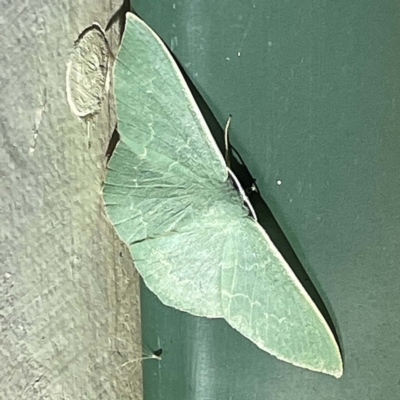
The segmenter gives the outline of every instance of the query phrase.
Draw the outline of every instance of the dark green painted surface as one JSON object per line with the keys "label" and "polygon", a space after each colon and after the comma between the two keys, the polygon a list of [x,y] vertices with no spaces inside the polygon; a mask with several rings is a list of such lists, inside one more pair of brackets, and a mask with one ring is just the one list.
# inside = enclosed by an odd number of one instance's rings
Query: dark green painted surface
{"label": "dark green painted surface", "polygon": [[229,113],[234,114],[230,140],[239,151],[259,186],[261,193],[319,293],[335,325],[344,355],[344,376],[340,380],[287,365],[260,351],[222,321],[196,318],[163,306],[146,290],[142,290],[143,342],[154,350],[160,344],[164,350],[162,361],[150,360],[144,362],[144,382],[145,400],[224,400],[276,400],[377,399],[394,400],[400,398],[400,296],[400,249],[398,242],[400,235],[400,183],[398,176],[400,153],[399,127],[400,123],[400,4],[396,1],[275,1],[153,1],[135,1],[136,11],[169,45],[222,125]]}

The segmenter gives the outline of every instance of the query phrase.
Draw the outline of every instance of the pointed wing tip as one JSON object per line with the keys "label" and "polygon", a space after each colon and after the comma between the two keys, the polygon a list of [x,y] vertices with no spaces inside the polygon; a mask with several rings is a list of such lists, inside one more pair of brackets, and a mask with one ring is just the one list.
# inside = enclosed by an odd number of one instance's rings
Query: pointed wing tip
{"label": "pointed wing tip", "polygon": [[333,361],[329,365],[322,369],[315,369],[315,371],[324,373],[325,374],[332,376],[338,379],[343,376],[343,363],[341,355],[338,347],[337,346],[336,342],[334,342],[334,344],[336,352],[334,359],[330,359]]}
{"label": "pointed wing tip", "polygon": [[126,14],[126,20],[129,21],[127,20],[134,22],[139,22],[145,24],[143,20],[139,18],[136,14],[133,13],[128,11]]}
{"label": "pointed wing tip", "polygon": [[343,375],[343,368],[342,363],[339,368],[331,373],[329,374],[331,375],[338,379],[342,377]]}
{"label": "pointed wing tip", "polygon": [[[306,369],[315,372],[317,372],[332,376],[336,378],[337,379],[341,378],[343,374],[343,366],[342,361],[340,358],[339,364],[329,368],[322,368],[304,364],[300,363],[296,363],[292,361],[286,360],[282,360],[281,358],[281,360],[289,363],[298,367]],[[276,358],[280,359],[279,357]]]}
{"label": "pointed wing tip", "polygon": [[126,26],[129,22],[129,24],[137,24],[142,25],[146,27],[148,27],[146,23],[140,18],[135,14],[131,12],[127,12],[126,15]]}
{"label": "pointed wing tip", "polygon": [[336,358],[334,366],[331,370],[330,375],[331,375],[338,379],[343,376],[343,362],[342,355],[339,348],[338,343],[334,337],[333,336],[332,332],[330,331],[332,338],[333,344],[335,348],[335,354]]}
{"label": "pointed wing tip", "polygon": [[339,371],[319,371],[321,372],[331,376],[337,379],[341,378],[343,374],[343,371],[341,370]]}
{"label": "pointed wing tip", "polygon": [[298,367],[315,372],[321,373],[335,377],[337,379],[341,378],[343,374],[343,366],[341,360],[339,365],[328,369],[326,368],[322,368],[303,364],[299,363],[295,363],[287,360],[282,360]]}
{"label": "pointed wing tip", "polygon": [[134,20],[139,18],[134,14],[132,12],[128,11],[126,14],[126,18],[129,19],[131,19]]}
{"label": "pointed wing tip", "polygon": [[310,369],[312,370],[326,374],[334,377],[338,379],[342,377],[343,373],[343,363],[341,357],[339,353],[339,357],[334,364],[327,368],[318,369],[320,368]]}

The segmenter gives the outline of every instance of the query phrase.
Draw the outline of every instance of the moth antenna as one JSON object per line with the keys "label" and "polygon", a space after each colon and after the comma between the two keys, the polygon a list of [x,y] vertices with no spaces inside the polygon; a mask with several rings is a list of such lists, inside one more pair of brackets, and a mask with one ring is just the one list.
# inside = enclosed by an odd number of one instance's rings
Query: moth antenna
{"label": "moth antenna", "polygon": [[231,169],[228,168],[228,172],[232,179],[235,183],[242,197],[243,201],[247,206],[249,209],[251,215],[256,222],[258,221],[257,216],[253,207],[240,183],[238,179]]}
{"label": "moth antenna", "polygon": [[230,168],[229,146],[229,128],[231,121],[232,117],[230,114],[229,116],[225,126],[224,132],[225,150],[225,161],[228,168]]}

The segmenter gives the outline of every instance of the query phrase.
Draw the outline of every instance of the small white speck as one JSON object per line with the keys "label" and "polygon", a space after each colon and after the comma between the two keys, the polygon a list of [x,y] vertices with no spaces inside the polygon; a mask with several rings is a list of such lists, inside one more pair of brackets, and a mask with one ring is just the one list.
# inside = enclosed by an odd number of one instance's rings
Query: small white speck
{"label": "small white speck", "polygon": [[194,77],[198,77],[198,73],[196,73],[198,72],[194,73]]}
{"label": "small white speck", "polygon": [[5,272],[5,274],[4,274],[6,279],[9,279],[11,276],[11,274],[7,272]]}
{"label": "small white speck", "polygon": [[268,46],[271,47],[272,46],[272,42],[270,41],[268,41]]}
{"label": "small white speck", "polygon": [[290,197],[289,202],[292,203],[293,201],[292,197],[291,199]]}
{"label": "small white speck", "polygon": [[230,61],[230,57],[226,57],[226,60],[229,61]]}
{"label": "small white speck", "polygon": [[277,182],[277,186],[278,184],[279,186],[283,183],[282,182],[281,180],[277,180],[276,184]]}
{"label": "small white speck", "polygon": [[174,8],[172,9],[176,9],[176,3],[173,3],[172,7]]}
{"label": "small white speck", "polygon": [[237,54],[238,58],[239,57],[241,56],[241,52],[239,51]]}

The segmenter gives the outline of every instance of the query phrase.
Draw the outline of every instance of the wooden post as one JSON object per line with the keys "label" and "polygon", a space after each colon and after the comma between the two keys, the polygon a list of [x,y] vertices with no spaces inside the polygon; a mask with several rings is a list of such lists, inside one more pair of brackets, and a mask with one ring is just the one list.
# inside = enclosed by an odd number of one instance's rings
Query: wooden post
{"label": "wooden post", "polygon": [[[0,363],[0,399],[142,399],[141,362],[128,362],[141,356],[138,279],[127,249],[116,236],[104,213],[101,190],[105,169],[105,153],[116,121],[113,103],[112,86],[105,92],[98,113],[90,121],[90,149],[88,145],[85,121],[72,113],[67,101],[66,86],[66,68],[73,50],[74,42],[85,28],[95,22],[104,27],[120,5],[118,1],[68,1],[34,2],[9,2],[3,5],[0,20],[2,30],[0,72],[1,91],[0,124]],[[119,37],[115,23],[107,35],[112,52],[116,53]]]}

